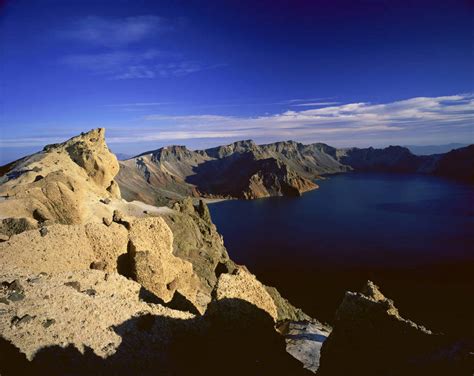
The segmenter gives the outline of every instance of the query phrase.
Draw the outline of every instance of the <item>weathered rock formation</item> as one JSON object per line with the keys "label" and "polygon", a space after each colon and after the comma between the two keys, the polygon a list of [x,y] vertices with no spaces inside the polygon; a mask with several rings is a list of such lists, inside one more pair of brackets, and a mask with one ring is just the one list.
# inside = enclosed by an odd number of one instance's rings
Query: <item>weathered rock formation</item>
{"label": "weathered rock formation", "polygon": [[[284,370],[286,374],[304,374],[302,365],[285,352],[285,339],[275,331],[275,324],[289,318],[307,317],[281,297],[277,291],[260,283],[250,272],[232,262],[203,202],[194,203],[191,197],[175,203],[174,208],[159,208],[135,201],[130,203],[122,199],[114,179],[118,169],[117,161],[105,145],[103,129],[83,134],[64,143],[46,147],[43,151],[5,167],[0,186],[3,197],[0,204],[0,374],[128,374],[131,368],[139,374],[187,374],[192,370],[200,374],[218,374],[237,357],[239,361],[230,374],[266,374]],[[157,155],[162,161],[175,155],[176,150],[170,155]]]}
{"label": "weathered rock formation", "polygon": [[107,213],[99,202],[100,198],[120,198],[120,191],[113,178],[119,170],[119,165],[114,155],[110,153],[105,142],[104,129],[98,129],[73,138],[62,144],[50,145],[46,146],[43,151],[24,158],[10,165],[0,178],[0,195],[2,205],[1,218],[27,218],[32,219],[39,223],[52,223],[74,224],[86,222]]}
{"label": "weathered rock formation", "polygon": [[337,149],[322,143],[306,145],[292,141],[280,142],[259,146],[249,139],[227,145],[204,150],[192,151],[183,146],[172,146],[145,153],[120,163],[121,167],[117,180],[126,199],[131,200],[139,199],[152,204],[160,203],[165,204],[185,196],[204,197],[228,197],[250,199],[274,196],[297,196],[307,191],[317,189],[317,184],[313,181],[323,175],[352,171],[368,171],[436,174],[469,180],[473,181],[474,154],[472,146],[438,155],[424,156],[413,155],[406,147],[392,146],[383,149],[365,148]]}
{"label": "weathered rock formation", "polygon": [[263,285],[251,274],[243,268],[239,268],[232,274],[224,273],[220,275],[215,290],[215,297],[217,300],[230,299],[243,300],[251,303],[262,310],[266,312],[276,321],[278,320],[277,308],[272,298]]}
{"label": "weathered rock formation", "polygon": [[317,375],[337,375],[352,374],[375,375],[466,375],[472,373],[472,361],[467,344],[453,339],[441,334],[436,334],[425,328],[409,320],[402,318],[391,300],[387,299],[370,280],[360,293],[347,292],[337,312],[333,330],[322,346],[320,367]]}

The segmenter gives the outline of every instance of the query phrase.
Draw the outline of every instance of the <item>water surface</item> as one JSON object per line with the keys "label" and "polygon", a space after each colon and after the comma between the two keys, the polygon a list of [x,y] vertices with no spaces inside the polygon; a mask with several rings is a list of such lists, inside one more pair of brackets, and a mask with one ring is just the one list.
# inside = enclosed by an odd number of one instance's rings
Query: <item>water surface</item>
{"label": "water surface", "polygon": [[466,325],[472,326],[473,308],[468,298],[473,292],[474,240],[474,186],[441,178],[419,175],[351,173],[333,176],[319,183],[320,189],[305,194],[299,198],[273,198],[249,201],[226,201],[209,205],[213,220],[222,234],[229,253],[235,261],[246,265],[263,281],[277,287],[289,299],[308,313],[330,322],[346,289],[358,289],[368,277],[380,285],[387,296],[394,299],[403,315],[441,330],[464,330]]}

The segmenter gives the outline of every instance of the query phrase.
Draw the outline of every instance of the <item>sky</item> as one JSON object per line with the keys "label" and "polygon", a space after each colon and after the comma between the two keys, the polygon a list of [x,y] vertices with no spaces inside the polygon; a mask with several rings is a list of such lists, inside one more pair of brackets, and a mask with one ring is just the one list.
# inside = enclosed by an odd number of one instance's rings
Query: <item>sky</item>
{"label": "sky", "polygon": [[339,147],[354,146],[421,145],[474,142],[474,3],[469,0],[270,0],[200,0],[155,1],[0,0],[0,165],[40,149],[46,144],[59,142],[92,128],[105,127],[108,145],[115,152],[133,154],[171,144],[185,145],[193,149],[210,147],[248,138],[262,143],[293,139],[304,143],[323,142]]}

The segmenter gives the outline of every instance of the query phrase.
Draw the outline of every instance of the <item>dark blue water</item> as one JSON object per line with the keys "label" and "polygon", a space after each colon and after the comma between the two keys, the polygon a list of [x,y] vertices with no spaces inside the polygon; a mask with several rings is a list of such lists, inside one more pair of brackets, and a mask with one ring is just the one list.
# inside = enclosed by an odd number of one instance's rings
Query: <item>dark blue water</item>
{"label": "dark blue water", "polygon": [[443,330],[452,329],[453,324],[447,324],[448,319],[472,325],[473,305],[460,302],[473,294],[474,256],[474,186],[445,179],[419,175],[354,173],[334,176],[319,182],[320,189],[307,193],[299,198],[273,198],[249,201],[228,201],[210,205],[212,218],[223,237],[230,255],[235,261],[246,265],[265,282],[277,286],[288,299],[308,312],[329,322],[346,289],[358,289],[368,277],[381,286],[386,295],[394,299],[403,313]]}

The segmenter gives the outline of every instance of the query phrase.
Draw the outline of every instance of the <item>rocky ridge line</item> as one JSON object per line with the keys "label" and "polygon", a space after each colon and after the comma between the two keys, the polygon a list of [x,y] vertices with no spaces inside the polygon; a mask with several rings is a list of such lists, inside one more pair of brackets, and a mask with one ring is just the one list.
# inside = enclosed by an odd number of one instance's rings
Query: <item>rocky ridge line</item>
{"label": "rocky ridge line", "polygon": [[[132,366],[146,374],[150,372],[175,372],[188,365],[176,361],[176,357],[195,349],[197,362],[217,352],[216,357],[208,360],[220,364],[222,359],[229,361],[239,352],[243,357],[238,367],[243,373],[282,368],[295,375],[303,372],[302,366],[285,352],[285,340],[275,331],[275,324],[289,318],[307,317],[270,288],[263,285],[244,267],[236,265],[229,259],[221,237],[213,225],[206,205],[201,201],[196,206],[191,198],[175,203],[173,208],[160,208],[121,199],[114,180],[117,162],[105,145],[104,130],[99,129],[83,134],[64,143],[46,147],[43,151],[25,158],[7,168],[0,184],[4,197],[0,203],[1,217],[0,266],[0,372],[4,374],[49,372],[53,375],[60,369],[72,374],[120,373]],[[214,342],[228,342],[226,346],[215,348]],[[47,189],[51,184],[56,190],[54,195]],[[147,343],[149,347],[143,350],[139,344]]]}

